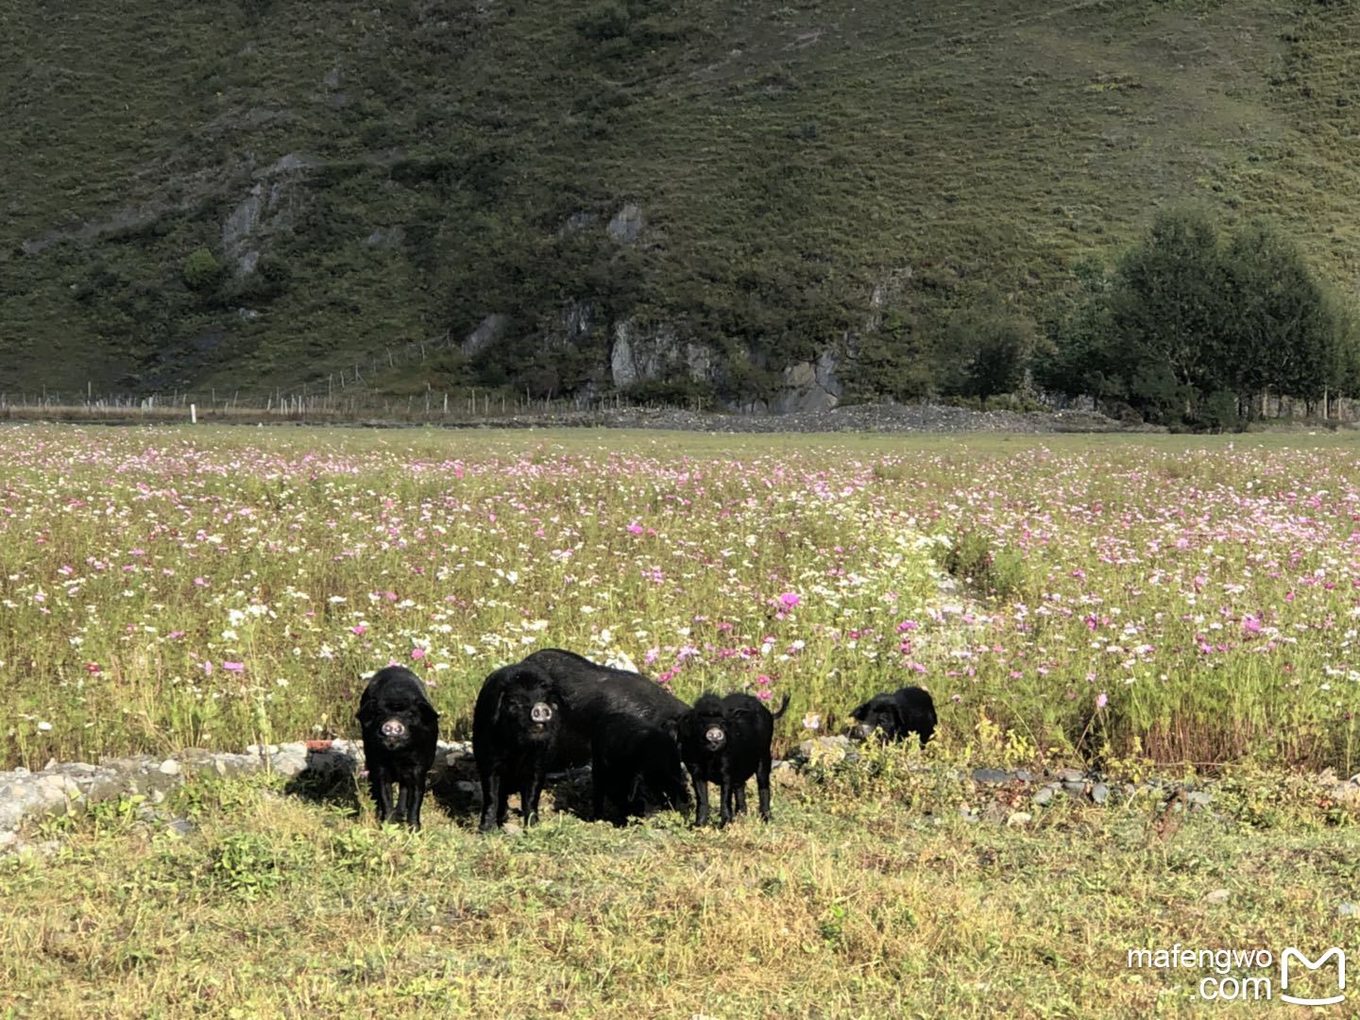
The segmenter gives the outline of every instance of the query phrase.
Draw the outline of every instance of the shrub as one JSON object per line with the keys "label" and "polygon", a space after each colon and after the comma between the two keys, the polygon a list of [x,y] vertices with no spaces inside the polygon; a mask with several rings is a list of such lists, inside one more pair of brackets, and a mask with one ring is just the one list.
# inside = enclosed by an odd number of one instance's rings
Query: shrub
{"label": "shrub", "polygon": [[184,280],[188,287],[197,291],[205,291],[214,288],[222,278],[223,268],[221,264],[208,248],[202,247],[187,255],[182,270]]}
{"label": "shrub", "polygon": [[620,3],[606,2],[595,6],[586,12],[576,21],[575,26],[579,34],[586,39],[593,42],[603,42],[623,36],[629,30],[629,13]]}

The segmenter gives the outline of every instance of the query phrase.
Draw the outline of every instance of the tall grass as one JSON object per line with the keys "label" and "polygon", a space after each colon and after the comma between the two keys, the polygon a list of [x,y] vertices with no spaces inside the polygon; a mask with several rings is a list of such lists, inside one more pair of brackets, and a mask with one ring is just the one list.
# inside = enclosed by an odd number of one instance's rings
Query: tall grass
{"label": "tall grass", "polygon": [[8,690],[0,765],[113,754],[349,734],[362,676],[393,661],[428,677],[448,736],[466,735],[474,691],[487,672],[547,644],[638,667],[688,698],[707,688],[793,696],[781,743],[834,727],[861,697],[910,682],[926,682],[941,708],[943,741],[999,757],[1062,760],[1087,752],[1206,764],[1241,758],[1350,771],[1357,767],[1355,624],[1360,563],[1353,550],[1360,504],[1355,445],[1345,437],[1241,444],[1154,439],[917,440],[813,437],[712,438],[589,432],[517,434],[22,426],[0,430],[0,674]]}

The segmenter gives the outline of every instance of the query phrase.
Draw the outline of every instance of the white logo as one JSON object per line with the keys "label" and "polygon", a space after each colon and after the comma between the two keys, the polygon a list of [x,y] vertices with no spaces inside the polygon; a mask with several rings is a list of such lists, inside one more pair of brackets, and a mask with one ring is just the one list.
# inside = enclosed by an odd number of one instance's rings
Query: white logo
{"label": "white logo", "polygon": [[[1290,947],[1282,951],[1280,968],[1281,978],[1280,999],[1293,1004],[1308,1006],[1321,1006],[1339,1004],[1345,1000],[1344,990],[1346,985],[1345,970],[1345,953],[1338,947],[1330,947],[1315,961],[1311,960],[1297,949]],[[1337,982],[1338,994],[1322,998],[1306,998],[1289,995],[1291,956],[1307,970],[1315,971],[1335,956],[1337,963]]]}

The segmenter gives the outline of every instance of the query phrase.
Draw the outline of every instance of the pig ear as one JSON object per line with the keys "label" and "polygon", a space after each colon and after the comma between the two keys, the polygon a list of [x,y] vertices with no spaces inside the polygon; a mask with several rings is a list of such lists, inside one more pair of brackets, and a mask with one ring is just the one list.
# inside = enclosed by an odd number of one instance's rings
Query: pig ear
{"label": "pig ear", "polygon": [[427,701],[420,702],[419,713],[422,721],[426,726],[433,727],[437,726],[439,715],[431,703]]}
{"label": "pig ear", "polygon": [[361,723],[365,723],[374,716],[374,702],[365,694],[361,698],[358,712],[354,718]]}

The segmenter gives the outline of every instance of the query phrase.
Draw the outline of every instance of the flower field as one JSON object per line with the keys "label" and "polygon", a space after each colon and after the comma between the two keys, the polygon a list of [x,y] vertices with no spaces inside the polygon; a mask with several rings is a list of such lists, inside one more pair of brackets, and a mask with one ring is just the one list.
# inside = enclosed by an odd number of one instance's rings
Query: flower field
{"label": "flower field", "polygon": [[430,681],[446,738],[467,735],[474,693],[486,673],[539,647],[560,646],[641,669],[689,698],[708,688],[793,697],[781,742],[835,727],[862,696],[908,683],[926,683],[940,707],[942,742],[983,757],[1059,761],[1092,751],[1165,763],[1214,763],[1245,758],[1291,766],[1360,771],[1356,710],[1360,705],[1360,448],[1349,437],[798,437],[732,437],[604,432],[526,433],[11,426],[0,430],[0,675],[7,692],[0,765],[40,767],[48,760],[351,734],[360,678],[391,661],[408,665]]}

